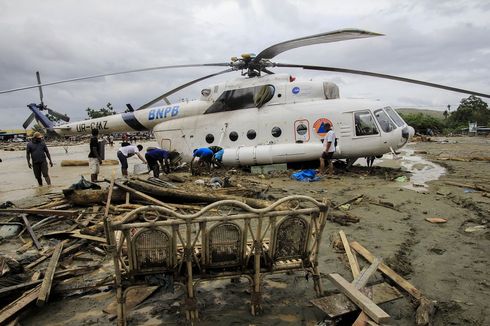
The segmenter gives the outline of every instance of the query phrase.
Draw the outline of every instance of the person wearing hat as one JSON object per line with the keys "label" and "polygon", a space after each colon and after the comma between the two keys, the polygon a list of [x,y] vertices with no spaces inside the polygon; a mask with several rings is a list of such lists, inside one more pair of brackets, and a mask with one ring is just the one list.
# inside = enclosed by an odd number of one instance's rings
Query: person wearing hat
{"label": "person wearing hat", "polygon": [[[27,144],[26,151],[26,157],[29,168],[33,169],[34,175],[38,182],[39,186],[43,186],[43,182],[41,176],[42,175],[46,181],[47,185],[51,185],[46,158],[47,157],[49,161],[51,168],[53,165],[48,148],[42,139],[43,135],[39,132],[35,132],[31,141]],[[32,165],[31,162],[31,156],[32,158]]]}

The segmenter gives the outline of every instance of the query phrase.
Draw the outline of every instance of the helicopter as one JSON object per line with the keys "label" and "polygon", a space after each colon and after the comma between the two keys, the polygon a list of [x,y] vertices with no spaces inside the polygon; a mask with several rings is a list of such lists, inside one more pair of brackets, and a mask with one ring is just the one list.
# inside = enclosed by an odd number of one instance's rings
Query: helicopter
{"label": "helicopter", "polygon": [[[297,79],[290,74],[276,74],[271,70],[275,67],[347,73],[388,79],[485,97],[490,95],[463,89],[396,76],[364,71],[332,67],[280,63],[270,61],[276,56],[291,49],[317,44],[380,36],[381,34],[358,29],[344,29],[295,39],[272,45],[257,54],[247,53],[237,57],[232,57],[230,62],[163,66],[75,78],[2,91],[0,94],[26,89],[106,76],[153,70],[209,66],[226,67],[226,69],[188,82],[165,93],[135,110],[128,104],[128,112],[105,117],[63,124],[56,126],[46,119],[35,104],[29,104],[29,108],[45,128],[62,136],[86,134],[97,128],[100,133],[126,132],[152,130],[160,148],[179,153],[185,161],[191,161],[194,148],[218,146],[224,149],[222,164],[232,166],[245,166],[267,164],[301,162],[318,160],[323,149],[322,141],[326,133],[326,124],[331,124],[339,141],[333,158],[346,160],[350,166],[360,157],[377,156],[392,152],[404,146],[414,134],[414,129],[405,122],[392,107],[377,100],[340,99],[338,86],[332,82]],[[195,83],[223,74],[237,71],[241,74],[240,78],[212,85],[201,90],[200,99],[174,103],[168,102],[168,96]],[[164,99],[165,105],[152,106]]]}

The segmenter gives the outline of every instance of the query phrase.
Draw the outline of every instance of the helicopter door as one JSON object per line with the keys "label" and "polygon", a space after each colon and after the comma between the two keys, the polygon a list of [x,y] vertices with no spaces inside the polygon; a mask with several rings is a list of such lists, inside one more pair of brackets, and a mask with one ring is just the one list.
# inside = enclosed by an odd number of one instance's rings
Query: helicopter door
{"label": "helicopter door", "polygon": [[160,140],[160,148],[163,149],[170,151],[172,150],[172,146],[171,139],[165,138],[164,138]]}
{"label": "helicopter door", "polygon": [[297,143],[301,143],[308,142],[310,138],[310,134],[309,121],[305,119],[301,119],[303,120],[296,120],[294,124],[294,128],[295,142]]}

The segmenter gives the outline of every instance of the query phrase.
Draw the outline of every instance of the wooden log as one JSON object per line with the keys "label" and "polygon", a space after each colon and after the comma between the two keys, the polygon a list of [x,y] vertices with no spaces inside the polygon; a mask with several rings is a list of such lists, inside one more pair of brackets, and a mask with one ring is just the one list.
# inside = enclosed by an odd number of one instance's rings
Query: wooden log
{"label": "wooden log", "polygon": [[420,300],[420,303],[416,311],[416,325],[419,326],[426,326],[431,324],[430,320],[435,311],[435,307],[434,302],[424,297]]}
{"label": "wooden log", "polygon": [[39,251],[40,249],[41,251],[42,247],[38,240],[36,235],[32,229],[32,228],[28,220],[25,215],[26,214],[21,214],[22,218],[27,230],[31,237],[34,244]]}
{"label": "wooden log", "polygon": [[17,213],[26,214],[33,214],[47,216],[61,216],[72,217],[77,215],[78,211],[74,210],[60,210],[42,209],[38,209],[32,208],[34,209],[18,208],[9,208],[7,209],[0,209],[0,213],[7,214]]}
{"label": "wooden log", "polygon": [[[394,271],[389,267],[382,262],[379,266],[379,270],[385,275],[397,284],[415,298],[416,300],[420,301],[423,296],[423,294],[411,284],[406,280]],[[375,259],[374,255],[372,255],[365,247],[354,241],[350,243],[350,244],[353,249],[371,263],[373,263]]]}
{"label": "wooden log", "polygon": [[446,181],[445,184],[450,185],[466,188],[473,189],[480,191],[486,192],[490,192],[490,189],[487,188],[483,186],[476,184],[466,184],[449,181]]}
{"label": "wooden log", "polygon": [[[272,203],[268,201],[257,199],[235,196],[214,194],[209,192],[205,193],[193,192],[191,193],[185,190],[160,187],[144,182],[137,180],[128,180],[128,185],[133,188],[142,192],[152,194],[153,196],[167,198],[178,202],[205,203],[211,203],[222,200],[235,200],[246,203],[248,205],[255,208],[264,208],[270,206]],[[283,208],[287,210],[287,207]]]}
{"label": "wooden log", "polygon": [[116,182],[114,182],[114,185],[128,192],[152,203],[166,208],[175,211],[176,209],[164,203],[159,200],[152,197],[144,193],[127,186]]}
{"label": "wooden log", "polygon": [[[89,166],[89,164],[88,160],[62,160],[61,162],[61,166],[63,167],[74,166]],[[103,160],[101,165],[118,165],[120,161],[116,160]]]}
{"label": "wooden log", "polygon": [[[90,189],[82,190],[64,189],[63,193],[68,201],[74,205],[83,206],[91,206],[95,204],[101,204],[106,202],[108,195],[109,189]],[[124,192],[120,191],[114,190],[112,196],[112,200],[115,202],[124,202]]]}
{"label": "wooden log", "polygon": [[329,220],[344,226],[349,225],[352,223],[358,223],[360,220],[360,218],[351,214],[351,213],[346,212],[336,210],[338,211],[331,211],[329,215]]}
{"label": "wooden log", "polygon": [[386,322],[390,320],[390,316],[385,312],[370,299],[362,293],[340,275],[335,273],[328,275],[329,279],[351,300],[358,306],[371,318],[377,323],[382,323]]}
{"label": "wooden log", "polygon": [[63,243],[61,242],[56,245],[53,253],[45,274],[41,287],[36,304],[40,307],[44,305],[48,301],[51,289],[51,287],[54,276],[55,271],[63,248]]}
{"label": "wooden log", "polygon": [[356,196],[355,197],[344,202],[340,204],[338,204],[333,207],[335,209],[339,208],[339,207],[353,202],[360,198],[362,198],[364,195],[365,194],[361,194]]}
{"label": "wooden log", "polygon": [[40,289],[41,285],[38,286],[30,290],[25,292],[22,296],[12,302],[0,310],[0,326],[8,320],[12,318],[25,307],[34,301],[38,296]]}

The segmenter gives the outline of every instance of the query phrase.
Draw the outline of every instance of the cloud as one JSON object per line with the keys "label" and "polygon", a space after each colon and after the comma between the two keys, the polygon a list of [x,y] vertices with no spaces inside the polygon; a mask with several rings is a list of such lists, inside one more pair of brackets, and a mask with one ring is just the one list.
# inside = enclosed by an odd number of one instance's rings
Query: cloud
{"label": "cloud", "polygon": [[[278,62],[344,67],[404,76],[484,92],[489,90],[490,45],[485,41],[490,31],[490,5],[487,0],[474,1],[452,0],[430,1],[414,0],[388,1],[299,1],[295,0],[251,1],[146,1],[142,3],[131,1],[20,0],[0,2],[0,45],[2,49],[0,60],[0,90],[35,84],[35,71],[40,71],[42,80],[46,82],[88,75],[153,66],[191,63],[224,62],[245,52],[259,52],[270,45],[290,39],[348,27],[360,28],[382,33],[386,36],[299,48],[281,54],[276,58]],[[136,107],[185,82],[216,71],[221,68],[188,68],[182,69],[130,74],[44,87],[45,101],[51,108],[69,114],[74,119],[85,118],[86,107],[100,108],[110,101],[119,110],[123,110],[127,102]],[[339,81],[342,96],[382,99],[396,106],[456,106],[467,95],[358,76],[278,69],[301,77]],[[19,127],[28,115],[26,104],[38,101],[38,91],[33,89],[0,95],[0,128]],[[170,98],[198,98],[200,89],[213,83],[240,77],[234,73],[194,85]]]}

